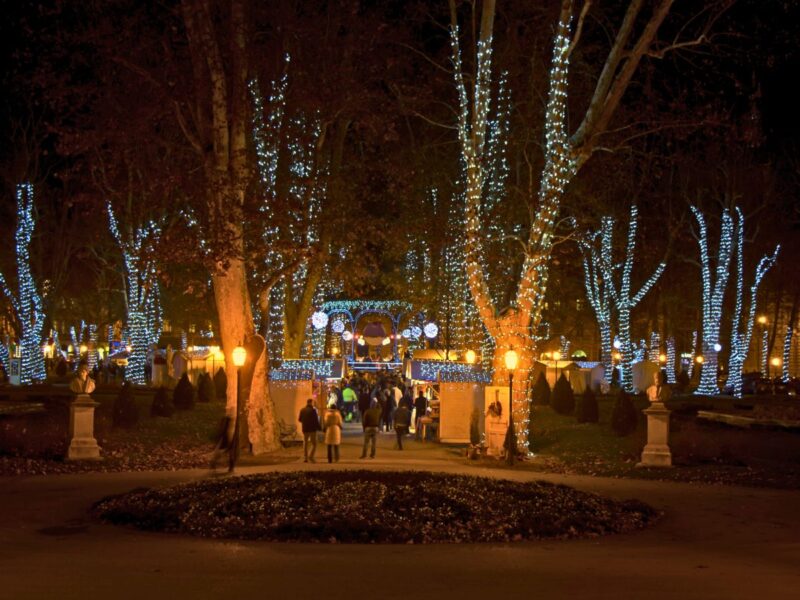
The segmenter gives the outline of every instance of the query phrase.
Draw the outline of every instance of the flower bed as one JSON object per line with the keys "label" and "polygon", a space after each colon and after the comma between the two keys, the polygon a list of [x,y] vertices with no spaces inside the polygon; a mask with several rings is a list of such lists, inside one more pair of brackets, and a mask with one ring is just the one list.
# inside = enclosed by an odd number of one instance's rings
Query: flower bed
{"label": "flower bed", "polygon": [[278,473],[210,480],[155,490],[140,490],[103,500],[94,507],[94,514],[107,522],[149,530],[182,533],[205,537],[299,542],[392,543],[499,542],[549,538],[589,537],[638,530],[657,518],[655,510],[638,501],[616,502],[564,486],[540,482],[521,483],[487,478],[416,472],[333,471],[329,472]]}

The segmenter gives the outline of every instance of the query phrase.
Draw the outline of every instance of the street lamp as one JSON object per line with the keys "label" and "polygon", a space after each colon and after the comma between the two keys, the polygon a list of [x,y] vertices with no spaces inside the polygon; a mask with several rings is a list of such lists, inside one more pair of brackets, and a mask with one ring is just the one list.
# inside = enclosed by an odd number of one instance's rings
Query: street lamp
{"label": "street lamp", "polygon": [[509,372],[509,422],[506,439],[507,445],[507,451],[506,458],[507,464],[513,466],[516,452],[516,436],[514,428],[513,415],[513,373],[517,366],[518,360],[518,354],[512,349],[505,352],[505,364]]}
{"label": "street lamp", "polygon": [[238,457],[239,445],[239,424],[241,404],[240,398],[241,384],[241,376],[240,372],[241,368],[245,363],[247,356],[246,350],[240,346],[236,346],[232,352],[232,359],[233,363],[236,368],[236,410],[234,424],[234,431],[229,452],[229,472],[233,471]]}

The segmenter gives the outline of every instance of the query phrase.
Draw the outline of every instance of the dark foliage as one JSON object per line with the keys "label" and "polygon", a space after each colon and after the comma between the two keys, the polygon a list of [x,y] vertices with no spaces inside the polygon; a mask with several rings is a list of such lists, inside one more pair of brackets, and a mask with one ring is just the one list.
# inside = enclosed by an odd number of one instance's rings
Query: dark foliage
{"label": "dark foliage", "polygon": [[133,428],[139,420],[139,410],[134,398],[134,391],[132,385],[128,381],[124,382],[114,403],[112,416],[113,422],[113,426],[128,429]]}
{"label": "dark foliage", "polygon": [[554,387],[551,402],[552,408],[558,413],[564,415],[572,415],[575,410],[575,399],[573,390],[569,382],[562,372]]}
{"label": "dark foliage", "polygon": [[550,404],[551,396],[551,390],[546,380],[544,372],[541,372],[533,387],[531,395],[531,400],[532,404],[540,406],[545,406]]}
{"label": "dark foliage", "polygon": [[509,542],[530,539],[596,536],[639,529],[657,517],[653,509],[637,501],[617,502],[560,485],[541,482],[522,483],[496,479],[417,472],[342,471],[277,473],[198,482],[164,489],[140,490],[103,500],[95,506],[94,513],[108,522],[135,526],[141,529],[184,533],[205,537],[255,539],[274,541],[373,543]]}
{"label": "dark foliage", "polygon": [[62,358],[58,362],[55,369],[55,373],[59,378],[63,378],[67,376],[68,368],[67,362]]}
{"label": "dark foliage", "polygon": [[471,415],[470,422],[470,442],[472,446],[478,446],[481,442],[479,424],[481,413],[477,408],[474,408]]}
{"label": "dark foliage", "polygon": [[159,387],[154,396],[153,402],[151,406],[151,416],[156,417],[171,417],[175,411],[175,407],[173,403],[168,390],[164,387]]}
{"label": "dark foliage", "polygon": [[198,391],[197,389],[198,402],[210,402],[216,400],[216,392],[214,383],[210,376],[207,372],[203,372],[198,381]]}
{"label": "dark foliage", "polygon": [[676,379],[676,383],[675,387],[677,392],[681,393],[686,391],[689,387],[690,383],[690,379],[687,372],[685,370],[681,370],[677,375]]}
{"label": "dark foliage", "polygon": [[224,400],[227,394],[227,377],[224,370],[221,366],[215,374],[213,379],[215,388],[216,396],[217,399]]}
{"label": "dark foliage", "polygon": [[576,410],[576,418],[579,423],[597,423],[599,420],[599,408],[597,399],[595,394],[591,387],[587,387],[583,394],[578,398]]}
{"label": "dark foliage", "polygon": [[179,380],[173,392],[173,402],[176,409],[183,410],[188,410],[193,408],[195,403],[195,391],[194,387],[189,380],[187,373],[184,373]]}
{"label": "dark foliage", "polygon": [[623,390],[621,390],[616,400],[612,410],[611,421],[612,430],[619,436],[627,436],[633,433],[636,429],[638,419],[638,415],[635,407],[629,395]]}

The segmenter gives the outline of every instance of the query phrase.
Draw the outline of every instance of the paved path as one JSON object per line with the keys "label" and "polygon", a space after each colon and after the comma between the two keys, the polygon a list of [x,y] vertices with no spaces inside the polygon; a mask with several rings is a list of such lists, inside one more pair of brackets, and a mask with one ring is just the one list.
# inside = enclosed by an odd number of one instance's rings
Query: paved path
{"label": "paved path", "polygon": [[93,523],[86,518],[87,508],[100,497],[142,486],[168,485],[208,476],[205,471],[65,475],[0,479],[0,600],[95,598],[123,599],[286,598],[495,598],[684,598],[800,598],[800,492],[535,474],[515,471],[477,469],[420,445],[401,454],[388,449],[389,436],[384,437],[376,460],[359,461],[355,438],[346,439],[342,462],[335,465],[295,462],[272,466],[245,466],[240,473],[298,469],[397,468],[427,469],[522,479],[544,479],[617,498],[639,498],[666,512],[659,524],[640,533],[580,541],[479,545],[381,546],[279,544],[208,540],[142,532]]}

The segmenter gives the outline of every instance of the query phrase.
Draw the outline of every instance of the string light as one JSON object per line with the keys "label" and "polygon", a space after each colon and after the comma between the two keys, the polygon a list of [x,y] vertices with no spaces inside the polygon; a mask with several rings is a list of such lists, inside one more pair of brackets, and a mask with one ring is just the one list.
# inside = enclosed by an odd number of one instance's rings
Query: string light
{"label": "string light", "polygon": [[[612,381],[614,366],[612,356],[612,341],[611,322],[612,318],[610,292],[608,288],[609,281],[603,275],[603,250],[611,247],[611,238],[613,230],[613,219],[605,216],[601,221],[601,231],[588,235],[579,242],[583,257],[584,285],[588,302],[594,311],[600,333],[601,359],[604,370],[604,379],[608,382]],[[614,341],[615,348],[621,347],[616,345],[619,341]]]}
{"label": "string light", "polygon": [[655,332],[651,332],[649,352],[648,357],[649,361],[654,363],[659,364],[659,358],[661,353],[660,344],[660,333],[653,331]]}
{"label": "string light", "polygon": [[[613,220],[609,217],[608,233],[602,236],[601,262],[603,277],[610,297],[617,312],[620,359],[619,364],[621,385],[626,391],[633,392],[633,378],[631,365],[636,360],[643,360],[646,344],[642,339],[638,352],[639,356],[634,356],[634,345],[631,340],[630,325],[632,309],[639,303],[656,282],[667,265],[663,262],[658,265],[655,271],[645,282],[634,296],[631,292],[631,279],[635,256],[636,236],[638,221],[638,209],[636,205],[631,205],[627,241],[624,260],[619,265],[613,262],[612,230]],[[616,273],[621,270],[618,284],[616,282]]]}
{"label": "string light", "polygon": [[666,343],[667,350],[666,354],[667,358],[666,365],[667,379],[667,383],[672,384],[676,384],[676,346],[674,337],[669,336]]}
{"label": "string light", "polygon": [[45,362],[41,346],[45,316],[42,299],[31,271],[30,244],[35,225],[34,216],[34,189],[32,184],[24,183],[16,186],[17,214],[17,224],[15,232],[15,245],[18,294],[13,294],[4,276],[0,271],[0,288],[9,300],[17,321],[20,325],[20,344],[21,348],[20,383],[24,385],[45,380],[46,376]]}
{"label": "string light", "polygon": [[122,253],[125,272],[127,320],[126,334],[130,348],[127,366],[125,370],[125,379],[136,384],[147,384],[145,366],[149,347],[158,343],[161,331],[161,314],[160,293],[155,262],[150,258],[146,258],[159,241],[161,233],[161,225],[151,219],[138,227],[131,227],[129,237],[122,237],[111,203],[107,201],[107,208],[110,230]]}
{"label": "string light", "polygon": [[737,276],[735,309],[731,325],[731,345],[728,370],[728,385],[735,397],[741,397],[743,384],[742,377],[743,367],[751,342],[757,306],[757,294],[760,283],[766,273],[776,262],[780,247],[778,245],[772,255],[763,256],[757,265],[752,283],[750,287],[750,300],[746,317],[743,320],[744,256],[744,217],[741,211],[737,206],[736,238],[736,266]]}
{"label": "string light", "polygon": [[789,322],[787,325],[783,345],[783,353],[782,374],[781,379],[784,383],[788,383],[790,380],[789,366],[791,355],[791,349],[793,334],[793,323]]}
{"label": "string light", "polygon": [[692,341],[690,359],[688,367],[688,373],[687,373],[690,378],[693,376],[693,372],[695,361],[695,357],[697,356],[698,342],[698,331],[694,330],[692,336]]}
{"label": "string light", "polygon": [[768,364],[769,352],[769,333],[765,328],[762,332],[761,347],[761,365],[760,365],[762,377],[767,377],[769,370]]}
{"label": "string light", "polygon": [[714,345],[719,341],[724,295],[728,279],[733,246],[734,223],[729,211],[725,209],[722,214],[720,237],[714,274],[711,269],[708,242],[708,233],[704,215],[695,206],[691,206],[699,227],[698,240],[700,251],[702,284],[703,288],[702,299],[702,355],[704,359],[701,370],[700,383],[694,394],[703,395],[715,395],[719,393],[717,381],[718,359],[718,352],[714,350]]}

